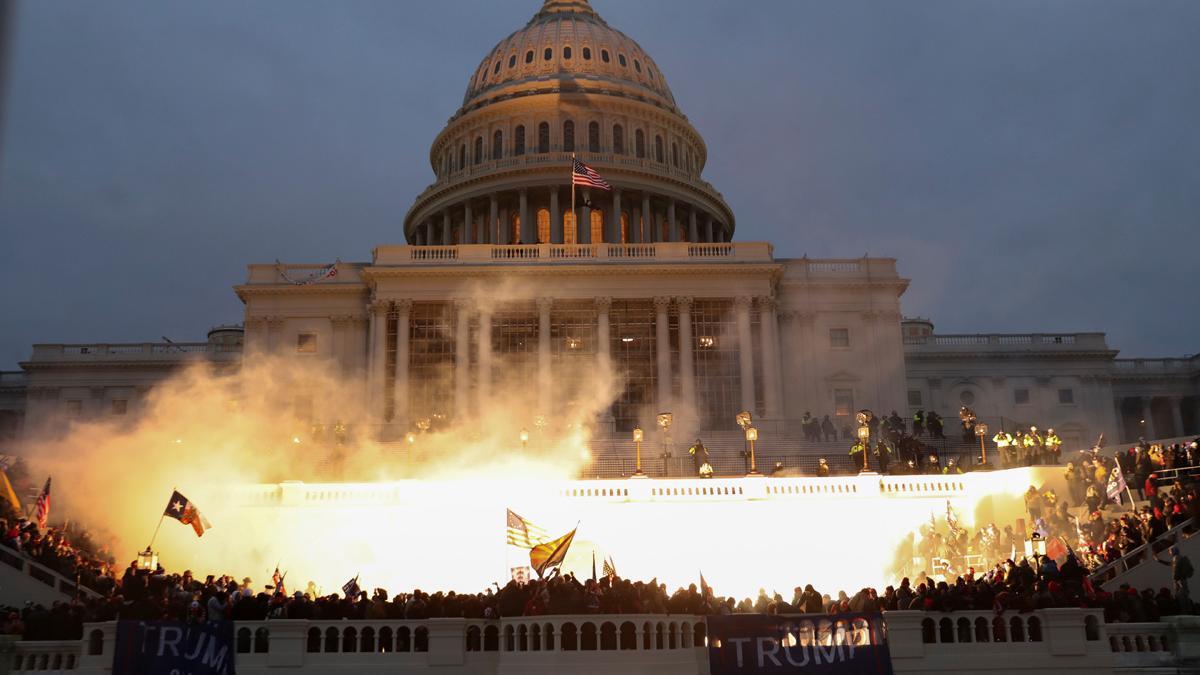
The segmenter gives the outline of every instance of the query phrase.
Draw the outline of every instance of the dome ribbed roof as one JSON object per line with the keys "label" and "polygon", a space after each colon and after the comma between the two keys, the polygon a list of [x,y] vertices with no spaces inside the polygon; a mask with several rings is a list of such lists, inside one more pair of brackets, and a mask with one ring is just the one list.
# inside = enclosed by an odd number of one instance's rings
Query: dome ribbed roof
{"label": "dome ribbed roof", "polygon": [[473,74],[465,93],[462,111],[487,104],[491,100],[529,93],[541,93],[548,89],[568,90],[577,89],[599,90],[628,97],[639,98],[674,111],[676,107],[673,96],[657,65],[636,42],[607,24],[585,0],[546,0],[543,6],[523,28],[511,34],[494,47]]}

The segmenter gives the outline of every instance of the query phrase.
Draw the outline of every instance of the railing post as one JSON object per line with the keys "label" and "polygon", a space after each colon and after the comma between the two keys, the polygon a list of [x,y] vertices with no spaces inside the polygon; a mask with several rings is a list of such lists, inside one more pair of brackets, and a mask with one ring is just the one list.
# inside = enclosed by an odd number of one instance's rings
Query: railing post
{"label": "railing post", "polygon": [[268,667],[282,667],[293,668],[303,666],[306,650],[307,630],[310,622],[306,620],[273,620],[268,623],[264,624],[269,631],[269,647],[267,661]]}
{"label": "railing post", "polygon": [[464,664],[466,647],[465,641],[466,627],[466,620],[461,618],[449,618],[445,619],[430,619],[428,625],[428,662],[430,666],[460,666]]}
{"label": "railing post", "polygon": [[1088,612],[1075,608],[1048,608],[1041,610],[1043,621],[1042,629],[1043,640],[1049,644],[1050,653],[1055,656],[1081,655],[1086,653],[1086,648],[1084,624]]}
{"label": "railing post", "polygon": [[925,651],[921,629],[921,620],[931,616],[923,611],[887,611],[885,618],[887,625],[890,654],[893,659],[919,659],[924,657]]}

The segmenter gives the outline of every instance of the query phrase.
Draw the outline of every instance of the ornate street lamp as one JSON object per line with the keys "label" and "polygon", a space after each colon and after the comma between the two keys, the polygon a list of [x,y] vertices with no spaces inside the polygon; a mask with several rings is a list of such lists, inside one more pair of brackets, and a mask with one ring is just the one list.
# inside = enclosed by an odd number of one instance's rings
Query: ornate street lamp
{"label": "ornate street lamp", "polygon": [[1024,543],[1025,552],[1026,558],[1031,558],[1035,555],[1040,556],[1046,556],[1047,542],[1039,533],[1035,531],[1030,536]]}
{"label": "ornate street lamp", "polygon": [[745,429],[745,437],[749,444],[750,460],[750,468],[749,475],[757,475],[755,451],[755,443],[758,438],[758,431],[754,426],[750,426]]}
{"label": "ornate street lamp", "polygon": [[137,564],[137,568],[141,571],[152,572],[156,570],[158,565],[158,554],[148,546],[145,550],[138,553]]}
{"label": "ornate street lamp", "polygon": [[988,425],[983,422],[977,422],[975,426],[975,434],[979,439],[981,450],[981,463],[984,468],[988,467],[988,461],[986,451],[986,435],[988,431]]}
{"label": "ornate street lamp", "polygon": [[863,464],[861,472],[869,472],[870,436],[870,423],[874,418],[873,412],[867,409],[863,409],[856,413],[856,420],[858,424],[857,434],[864,447],[863,454]]}
{"label": "ornate street lamp", "polygon": [[635,441],[636,451],[636,467],[635,476],[642,476],[644,475],[641,468],[641,445],[644,438],[644,433],[640,426],[633,429],[633,440]]}
{"label": "ornate street lamp", "polygon": [[656,419],[658,425],[662,431],[662,442],[663,448],[662,452],[663,468],[664,475],[667,475],[667,460],[671,457],[670,448],[670,444],[669,429],[673,421],[673,414],[669,412],[658,413]]}

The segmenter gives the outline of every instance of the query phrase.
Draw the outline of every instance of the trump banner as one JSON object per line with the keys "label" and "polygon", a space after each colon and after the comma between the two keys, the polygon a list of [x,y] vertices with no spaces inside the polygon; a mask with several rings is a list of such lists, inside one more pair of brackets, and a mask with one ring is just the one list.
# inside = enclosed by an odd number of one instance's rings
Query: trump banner
{"label": "trump banner", "polygon": [[113,667],[113,675],[235,675],[233,621],[200,623],[190,623],[166,621],[121,621],[118,625]]}
{"label": "trump banner", "polygon": [[748,615],[711,616],[707,618],[709,663],[711,675],[803,674],[810,675],[892,675],[893,671],[882,617],[878,614],[851,613],[823,615]]}

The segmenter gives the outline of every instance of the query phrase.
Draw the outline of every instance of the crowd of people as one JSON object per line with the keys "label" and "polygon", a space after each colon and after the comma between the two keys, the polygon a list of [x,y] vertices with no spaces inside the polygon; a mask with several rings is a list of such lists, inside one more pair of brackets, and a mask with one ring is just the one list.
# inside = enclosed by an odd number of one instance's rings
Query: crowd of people
{"label": "crowd of people", "polygon": [[[971,530],[960,525],[948,504],[944,532],[933,519],[910,549],[899,552],[904,580],[879,592],[871,587],[829,595],[809,585],[796,587],[790,597],[761,589],[756,599],[717,596],[704,581],[670,593],[666,584],[621,579],[614,571],[597,579],[580,579],[571,574],[521,583],[514,581],[477,593],[411,591],[393,594],[384,589],[324,594],[312,584],[290,592],[279,577],[259,587],[248,578],[206,576],[139,569],[136,560],[117,575],[111,557],[82,533],[71,534],[66,526],[44,530],[0,501],[0,523],[6,555],[33,559],[81,586],[75,600],[5,609],[2,631],[32,640],[80,638],[85,622],[125,619],[166,619],[182,621],[300,619],[419,619],[445,617],[488,618],[553,614],[636,613],[707,615],[741,613],[822,613],[905,609],[944,612],[961,610],[1028,611],[1050,607],[1102,608],[1107,621],[1152,621],[1161,616],[1193,612],[1188,585],[1192,565],[1164,533],[1200,515],[1200,487],[1188,477],[1160,489],[1156,472],[1195,464],[1197,443],[1165,448],[1141,444],[1112,459],[1089,452],[1066,464],[1067,496],[1031,487],[1024,497],[1031,530],[1052,545],[1044,555],[1023,556],[1026,533],[990,524]],[[1095,570],[1149,541],[1146,556],[1172,567],[1173,589],[1103,591],[1091,576]],[[1114,508],[1113,473],[1128,476],[1126,499],[1136,493],[1147,502],[1140,509]]]}

